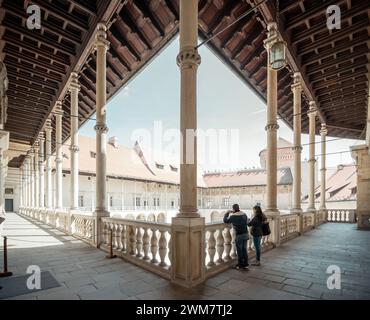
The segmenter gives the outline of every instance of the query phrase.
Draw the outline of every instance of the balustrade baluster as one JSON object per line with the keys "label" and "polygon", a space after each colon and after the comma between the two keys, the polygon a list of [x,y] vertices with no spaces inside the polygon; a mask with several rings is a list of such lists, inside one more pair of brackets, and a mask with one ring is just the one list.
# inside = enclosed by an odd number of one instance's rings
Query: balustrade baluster
{"label": "balustrade baluster", "polygon": [[152,257],[151,262],[153,263],[157,263],[158,261],[156,257],[158,252],[158,239],[156,233],[156,229],[154,229],[154,228],[150,230],[152,230],[151,243],[151,251]]}
{"label": "balustrade baluster", "polygon": [[223,258],[224,246],[224,240],[222,230],[223,232],[223,228],[222,228],[218,230],[217,243],[217,250],[218,258],[216,262],[219,263],[220,263],[224,262]]}
{"label": "balustrade baluster", "polygon": [[142,240],[143,234],[141,230],[141,227],[137,227],[136,242],[136,248],[137,254],[135,255],[139,258],[142,257],[142,246],[143,242]]}
{"label": "balustrade baluster", "polygon": [[144,228],[143,243],[144,260],[150,260],[149,254],[150,240],[148,229],[149,228]]}
{"label": "balustrade baluster", "polygon": [[214,235],[215,231],[216,230],[209,230],[209,235],[207,248],[208,248],[209,261],[207,265],[210,266],[216,265],[215,264],[214,259],[216,251],[216,240]]}
{"label": "balustrade baluster", "polygon": [[164,267],[167,265],[165,261],[167,252],[167,246],[166,231],[160,230],[159,246],[160,266]]}
{"label": "balustrade baluster", "polygon": [[135,255],[136,249],[136,228],[134,226],[130,226],[129,229],[130,230],[129,233],[130,251],[130,255]]}
{"label": "balustrade baluster", "polygon": [[225,236],[224,234],[225,244],[225,261],[228,261],[232,259],[230,254],[232,247],[231,243],[232,239],[229,226],[225,230]]}
{"label": "balustrade baluster", "polygon": [[236,234],[234,228],[231,228],[232,242],[232,251],[231,256],[232,258],[236,258],[237,256],[237,252],[235,240],[236,238]]}

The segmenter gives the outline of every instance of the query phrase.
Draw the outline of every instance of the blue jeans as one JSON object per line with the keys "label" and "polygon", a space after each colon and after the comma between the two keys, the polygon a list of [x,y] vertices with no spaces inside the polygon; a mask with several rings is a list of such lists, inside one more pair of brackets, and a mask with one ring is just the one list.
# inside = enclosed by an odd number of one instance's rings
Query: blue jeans
{"label": "blue jeans", "polygon": [[262,237],[260,236],[253,236],[253,241],[256,253],[256,260],[259,261],[260,261],[261,251],[261,241]]}
{"label": "blue jeans", "polygon": [[246,233],[244,234],[236,235],[235,243],[237,251],[238,259],[238,265],[242,267],[248,266],[248,260],[247,247],[247,243],[248,237]]}

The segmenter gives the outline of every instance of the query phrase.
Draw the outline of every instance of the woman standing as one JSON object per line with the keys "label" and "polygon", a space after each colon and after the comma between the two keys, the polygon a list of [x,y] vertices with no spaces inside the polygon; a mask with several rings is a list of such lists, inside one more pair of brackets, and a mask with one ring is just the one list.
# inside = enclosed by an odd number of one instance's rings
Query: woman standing
{"label": "woman standing", "polygon": [[253,217],[249,223],[248,224],[249,227],[251,227],[251,234],[253,239],[253,243],[256,251],[256,260],[252,265],[256,266],[260,266],[261,246],[261,241],[263,234],[262,229],[262,225],[267,222],[267,218],[263,213],[260,206],[257,205],[253,207]]}

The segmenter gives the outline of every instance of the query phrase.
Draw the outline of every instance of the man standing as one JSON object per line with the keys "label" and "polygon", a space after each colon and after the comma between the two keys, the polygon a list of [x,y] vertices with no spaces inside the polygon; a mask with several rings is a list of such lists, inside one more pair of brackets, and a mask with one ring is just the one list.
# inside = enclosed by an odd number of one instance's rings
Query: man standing
{"label": "man standing", "polygon": [[248,257],[247,250],[248,230],[247,226],[248,222],[248,218],[246,214],[241,211],[238,204],[233,204],[233,210],[228,210],[224,216],[224,223],[231,223],[236,233],[236,237],[235,242],[237,250],[238,260],[238,264],[234,268],[238,270],[241,269],[248,270]]}

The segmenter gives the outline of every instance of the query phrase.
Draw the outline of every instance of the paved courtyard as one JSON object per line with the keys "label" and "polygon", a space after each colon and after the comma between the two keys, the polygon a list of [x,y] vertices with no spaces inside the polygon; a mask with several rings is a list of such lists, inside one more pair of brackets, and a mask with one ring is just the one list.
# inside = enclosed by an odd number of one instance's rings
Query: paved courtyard
{"label": "paved courtyard", "polygon": [[[205,284],[193,289],[186,289],[173,285],[168,281],[117,258],[110,260],[105,258],[106,254],[49,226],[29,220],[12,213],[7,215],[7,219],[3,226],[2,234],[9,237],[8,243],[9,269],[16,275],[25,275],[28,265],[38,265],[42,271],[49,271],[62,286],[18,296],[10,299],[184,299],[220,299],[224,300],[245,299],[370,299],[370,232],[356,230],[356,226],[352,224],[327,223],[308,233],[264,254],[262,267],[251,267],[250,271],[230,270],[208,280]],[[326,271],[329,265],[338,265],[341,270],[341,290],[327,290],[326,282],[329,275]]]}

